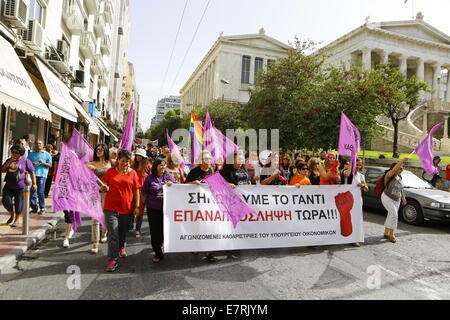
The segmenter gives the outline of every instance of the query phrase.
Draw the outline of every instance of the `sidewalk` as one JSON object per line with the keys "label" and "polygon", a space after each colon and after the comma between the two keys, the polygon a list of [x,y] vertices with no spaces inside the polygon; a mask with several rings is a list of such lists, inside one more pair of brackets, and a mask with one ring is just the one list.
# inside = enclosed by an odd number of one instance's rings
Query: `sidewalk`
{"label": "sidewalk", "polygon": [[57,213],[50,212],[52,205],[51,194],[46,202],[47,213],[41,216],[34,214],[29,215],[29,232],[28,236],[22,235],[22,220],[17,228],[12,228],[5,224],[10,216],[9,214],[0,202],[0,274],[4,273],[9,268],[13,267],[16,263],[17,259],[31,248],[44,239],[47,231],[55,227],[60,220],[65,218],[63,212]]}

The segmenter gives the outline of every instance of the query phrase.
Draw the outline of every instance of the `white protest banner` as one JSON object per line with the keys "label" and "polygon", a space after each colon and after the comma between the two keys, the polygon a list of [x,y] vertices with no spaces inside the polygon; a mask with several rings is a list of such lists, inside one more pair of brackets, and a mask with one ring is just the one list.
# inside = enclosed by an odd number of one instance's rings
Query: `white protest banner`
{"label": "white protest banner", "polygon": [[239,222],[236,227],[222,214],[207,185],[173,185],[169,187],[164,185],[164,249],[165,253],[176,252],[192,252],[293,247],[346,244],[364,241],[361,191],[358,187],[349,185],[289,187],[273,186],[240,186],[235,189],[257,213],[248,215]]}

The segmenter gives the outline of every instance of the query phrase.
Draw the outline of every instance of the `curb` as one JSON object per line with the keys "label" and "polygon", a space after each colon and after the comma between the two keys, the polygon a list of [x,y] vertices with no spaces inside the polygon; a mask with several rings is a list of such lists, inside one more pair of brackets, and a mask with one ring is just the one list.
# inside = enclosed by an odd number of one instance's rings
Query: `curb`
{"label": "curb", "polygon": [[10,269],[16,265],[18,259],[30,249],[38,244],[45,239],[48,230],[54,229],[60,221],[64,219],[63,217],[58,217],[48,221],[43,227],[27,237],[26,241],[26,245],[21,245],[17,246],[9,252],[4,256],[0,258],[0,275],[7,274],[4,272]]}

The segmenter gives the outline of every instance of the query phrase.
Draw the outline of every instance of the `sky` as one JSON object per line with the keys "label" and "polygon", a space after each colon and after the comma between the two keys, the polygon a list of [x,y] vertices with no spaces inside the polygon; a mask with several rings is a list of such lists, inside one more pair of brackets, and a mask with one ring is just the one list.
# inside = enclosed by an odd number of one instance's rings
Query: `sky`
{"label": "sky", "polygon": [[[364,24],[366,17],[370,16],[370,22],[409,20],[420,11],[425,15],[424,21],[445,33],[450,35],[449,0],[410,0],[405,4],[405,0],[240,0],[211,0],[195,38],[193,37],[208,1],[209,0],[188,0],[171,63],[169,63],[186,0],[131,0],[131,30],[129,46],[129,59],[135,66],[137,89],[141,96],[140,122],[144,131],[148,129],[152,118],[155,114],[158,100],[168,95],[179,95],[179,91],[223,31],[224,36],[246,34],[257,34],[260,28],[264,28],[267,35],[287,44],[297,36],[301,39],[310,39],[325,45]],[[193,38],[191,49],[187,50]]]}

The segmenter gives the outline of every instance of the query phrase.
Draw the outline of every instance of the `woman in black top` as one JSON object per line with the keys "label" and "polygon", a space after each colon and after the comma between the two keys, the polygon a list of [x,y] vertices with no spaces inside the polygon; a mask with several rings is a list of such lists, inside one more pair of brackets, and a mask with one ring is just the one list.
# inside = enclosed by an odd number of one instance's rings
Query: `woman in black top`
{"label": "woman in black top", "polygon": [[320,173],[318,168],[320,163],[318,158],[312,157],[314,158],[311,158],[308,164],[308,166],[310,170],[310,174],[309,178],[312,185],[320,185]]}
{"label": "woman in black top", "polygon": [[211,166],[212,161],[212,157],[210,152],[206,150],[204,150],[201,154],[201,164],[191,170],[186,178],[185,183],[186,184],[201,184],[203,179],[208,176],[213,174],[214,172]]}
{"label": "woman in black top", "polygon": [[287,185],[288,182],[286,178],[284,177],[279,169],[279,154],[273,151],[269,156],[264,167],[261,171],[260,182],[261,180],[261,185]]}
{"label": "woman in black top", "polygon": [[241,152],[234,152],[234,164],[226,164],[222,170],[220,170],[220,173],[227,182],[236,186],[239,185],[248,185],[250,181],[250,177],[244,167],[245,162],[245,158]]}
{"label": "woman in black top", "polygon": [[293,173],[294,168],[295,170],[295,166],[292,165],[292,161],[289,155],[287,154],[285,154],[282,158],[280,166],[281,175],[285,178],[288,182],[289,183],[294,174]]}

